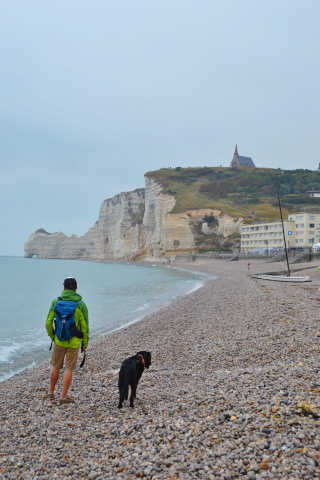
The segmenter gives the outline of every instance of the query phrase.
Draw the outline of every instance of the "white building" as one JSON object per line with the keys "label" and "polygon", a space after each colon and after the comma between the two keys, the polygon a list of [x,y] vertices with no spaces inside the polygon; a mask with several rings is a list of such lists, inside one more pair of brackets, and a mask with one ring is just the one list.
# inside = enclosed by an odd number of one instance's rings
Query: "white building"
{"label": "white building", "polygon": [[[241,252],[248,253],[254,250],[260,250],[261,252],[265,250],[280,250],[284,248],[283,232],[281,220],[277,222],[243,225],[241,228]],[[320,240],[320,214],[303,213],[289,214],[288,220],[284,220],[284,230],[287,248],[310,247]]]}
{"label": "white building", "polygon": [[309,197],[314,198],[319,198],[320,196],[320,191],[313,190],[311,191],[307,191],[307,192],[309,195]]}

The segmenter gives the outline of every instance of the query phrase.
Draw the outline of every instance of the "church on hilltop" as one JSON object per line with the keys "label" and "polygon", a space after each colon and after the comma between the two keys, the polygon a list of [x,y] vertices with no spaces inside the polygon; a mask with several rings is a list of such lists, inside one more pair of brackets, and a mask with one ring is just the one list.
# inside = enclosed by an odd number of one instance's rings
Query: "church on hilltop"
{"label": "church on hilltop", "polygon": [[250,157],[240,156],[238,153],[237,144],[236,146],[233,158],[231,162],[230,167],[243,167],[256,168],[254,163]]}

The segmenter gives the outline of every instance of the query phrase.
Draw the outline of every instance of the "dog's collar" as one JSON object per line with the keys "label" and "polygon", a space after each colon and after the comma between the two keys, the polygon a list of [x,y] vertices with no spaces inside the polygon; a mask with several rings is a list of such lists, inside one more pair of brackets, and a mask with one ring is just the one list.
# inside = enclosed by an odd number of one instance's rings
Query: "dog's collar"
{"label": "dog's collar", "polygon": [[143,356],[144,355],[138,354],[141,358],[142,365],[145,367],[145,360]]}

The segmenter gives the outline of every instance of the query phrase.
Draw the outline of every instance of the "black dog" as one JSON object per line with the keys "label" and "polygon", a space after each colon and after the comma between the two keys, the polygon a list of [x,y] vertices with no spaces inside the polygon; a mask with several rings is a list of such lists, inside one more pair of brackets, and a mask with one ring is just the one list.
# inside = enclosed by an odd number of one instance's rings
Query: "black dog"
{"label": "black dog", "polygon": [[151,353],[146,351],[140,351],[135,355],[127,359],[122,363],[119,374],[119,401],[118,408],[122,408],[123,404],[123,401],[128,399],[129,387],[129,384],[131,388],[130,403],[130,407],[134,408],[133,400],[136,396],[136,391],[138,383],[145,368],[149,368],[151,364]]}

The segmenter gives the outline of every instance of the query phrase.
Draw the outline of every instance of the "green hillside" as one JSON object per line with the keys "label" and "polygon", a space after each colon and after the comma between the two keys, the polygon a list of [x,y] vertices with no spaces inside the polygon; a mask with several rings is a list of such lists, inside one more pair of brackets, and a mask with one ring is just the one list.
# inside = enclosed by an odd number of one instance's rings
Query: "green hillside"
{"label": "green hillside", "polygon": [[174,195],[177,202],[173,211],[182,211],[186,209],[207,207],[221,210],[233,217],[243,217],[248,221],[272,221],[279,220],[278,193],[281,197],[284,217],[291,212],[306,211],[320,214],[320,198],[310,198],[307,192],[311,190],[320,190],[320,172],[300,169],[291,171],[281,169],[212,167],[186,168],[175,167],[163,169],[147,173],[146,176],[152,177],[163,186],[163,192]]}

